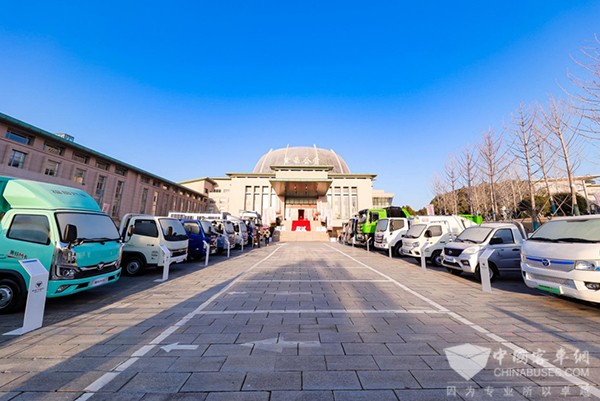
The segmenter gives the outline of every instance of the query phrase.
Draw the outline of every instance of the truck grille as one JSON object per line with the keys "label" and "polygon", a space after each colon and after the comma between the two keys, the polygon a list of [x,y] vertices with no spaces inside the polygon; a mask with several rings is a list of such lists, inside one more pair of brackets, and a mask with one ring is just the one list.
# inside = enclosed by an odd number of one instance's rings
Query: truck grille
{"label": "truck grille", "polygon": [[446,247],[445,249],[444,247],[444,254],[448,256],[458,256],[463,252],[461,251],[463,250]]}
{"label": "truck grille", "polygon": [[171,250],[171,257],[176,257],[185,255],[187,253],[187,249],[183,248],[184,249]]}
{"label": "truck grille", "polygon": [[526,256],[526,263],[532,267],[553,270],[567,272],[573,270],[574,266],[574,261],[562,260],[548,259],[536,257]]}
{"label": "truck grille", "polygon": [[99,275],[116,271],[119,267],[116,261],[101,266],[99,265],[80,267],[80,271],[75,273],[75,279],[80,279],[84,278],[93,277]]}

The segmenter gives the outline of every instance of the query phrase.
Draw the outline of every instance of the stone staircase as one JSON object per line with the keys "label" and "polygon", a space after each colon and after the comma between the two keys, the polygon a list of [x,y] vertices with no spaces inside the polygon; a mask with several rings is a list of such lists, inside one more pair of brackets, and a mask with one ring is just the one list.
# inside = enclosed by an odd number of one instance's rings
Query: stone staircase
{"label": "stone staircase", "polygon": [[311,231],[292,231],[292,221],[284,221],[283,225],[285,229],[281,231],[276,231],[274,235],[274,241],[287,242],[328,242],[330,241],[328,233],[325,231],[317,231],[318,228],[323,226],[317,221],[311,221]]}

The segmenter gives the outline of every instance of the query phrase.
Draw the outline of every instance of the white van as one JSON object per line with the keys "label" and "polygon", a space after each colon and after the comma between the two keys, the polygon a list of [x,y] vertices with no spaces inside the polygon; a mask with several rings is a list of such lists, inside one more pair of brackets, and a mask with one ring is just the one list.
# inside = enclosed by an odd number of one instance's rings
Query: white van
{"label": "white van", "polygon": [[420,259],[422,246],[427,245],[423,252],[424,256],[433,266],[441,266],[442,260],[442,253],[444,246],[459,234],[467,227],[476,225],[476,223],[461,216],[452,215],[450,216],[415,216],[412,220],[411,227],[405,235],[402,242],[401,255],[411,256]]}
{"label": "white van", "polygon": [[374,241],[374,245],[377,249],[388,251],[391,247],[394,255],[401,256],[402,241],[410,226],[410,220],[406,218],[396,217],[392,217],[390,218],[385,218],[378,220],[375,233]]}
{"label": "white van", "polygon": [[124,243],[123,252],[123,261],[122,265],[124,273],[130,275],[137,275],[147,266],[163,267],[164,263],[160,245],[165,245],[171,253],[170,263],[179,263],[185,261],[187,257],[188,237],[182,224],[178,219],[169,217],[159,217],[151,215],[135,214],[126,214],[121,221],[120,232]]}
{"label": "white van", "polygon": [[227,220],[231,222],[233,226],[235,234],[234,244],[232,244],[232,247],[242,247],[242,244],[245,248],[248,244],[248,232],[246,224],[242,219],[236,217],[229,215],[231,216],[227,216]]}
{"label": "white van", "polygon": [[600,215],[590,215],[559,218],[555,218],[545,223],[526,240],[521,249],[521,269],[524,281],[528,287],[597,303],[600,303]]}

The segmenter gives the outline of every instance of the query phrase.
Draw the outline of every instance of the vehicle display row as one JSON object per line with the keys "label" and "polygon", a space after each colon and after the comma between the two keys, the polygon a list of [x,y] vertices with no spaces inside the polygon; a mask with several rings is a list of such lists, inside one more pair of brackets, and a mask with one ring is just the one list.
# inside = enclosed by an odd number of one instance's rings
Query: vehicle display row
{"label": "vehicle display row", "polygon": [[247,216],[238,218],[230,215],[204,216],[157,216],[141,214],[128,214],[124,216],[118,229],[112,219],[100,209],[97,202],[88,194],[80,189],[35,181],[0,176],[0,314],[13,312],[23,308],[27,298],[29,284],[29,275],[20,262],[29,259],[38,259],[49,273],[46,297],[59,297],[73,294],[115,282],[120,278],[122,272],[128,275],[138,275],[147,267],[163,267],[165,259],[162,249],[168,249],[169,263],[180,263],[186,260],[204,256],[207,249],[211,253],[222,253],[229,248],[260,244],[260,214],[246,211]]}
{"label": "vehicle display row", "polygon": [[[375,248],[386,252],[391,249],[394,256],[410,257],[420,260],[422,254],[432,266],[443,266],[453,275],[471,274],[480,281],[480,256],[487,250],[494,250],[488,260],[491,281],[508,272],[519,272],[528,287],[593,302],[600,303],[600,215],[556,217],[543,224],[534,232],[528,235],[520,222],[483,222],[477,216],[458,215],[454,216],[426,216],[384,217],[377,220],[372,238]],[[348,245],[367,245],[371,234],[364,230],[365,222],[373,223],[374,214],[366,209],[345,223],[339,241]]]}

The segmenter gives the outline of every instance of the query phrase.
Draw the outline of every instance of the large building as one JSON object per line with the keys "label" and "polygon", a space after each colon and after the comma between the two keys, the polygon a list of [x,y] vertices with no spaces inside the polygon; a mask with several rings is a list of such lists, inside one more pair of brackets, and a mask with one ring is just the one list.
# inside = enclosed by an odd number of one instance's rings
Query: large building
{"label": "large building", "polygon": [[320,221],[328,228],[338,228],[359,210],[373,207],[374,200],[382,207],[391,205],[393,194],[372,190],[376,174],[352,173],[343,158],[333,151],[312,147],[289,147],[271,150],[259,158],[252,172],[242,173],[227,173],[225,177],[199,178],[179,183],[198,192],[207,194],[212,200],[211,206],[214,212],[229,212],[235,215],[244,210],[256,211],[262,214],[266,223],[273,223],[278,219],[283,222],[298,220]]}
{"label": "large building", "polygon": [[90,149],[75,142],[73,137],[65,134],[54,134],[0,113],[0,175],[34,180],[80,188],[95,198],[100,207],[118,223],[125,213],[147,213],[155,215],[166,215],[169,211],[202,212],[209,208],[209,200],[204,191],[196,191]]}

